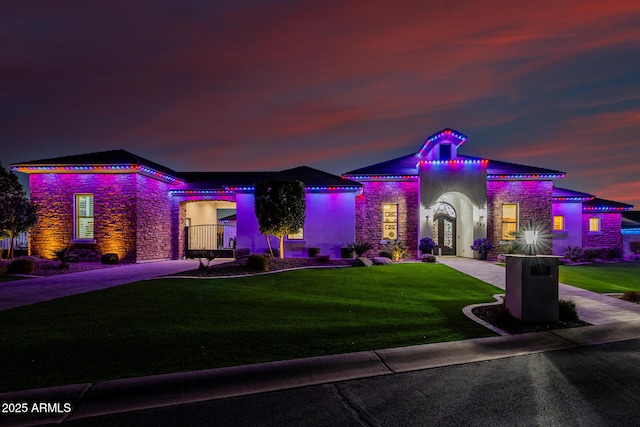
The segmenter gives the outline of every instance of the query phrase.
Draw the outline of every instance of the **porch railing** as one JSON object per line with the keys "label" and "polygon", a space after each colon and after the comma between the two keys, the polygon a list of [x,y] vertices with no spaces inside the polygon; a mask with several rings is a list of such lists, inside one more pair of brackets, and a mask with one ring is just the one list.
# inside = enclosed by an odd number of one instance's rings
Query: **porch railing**
{"label": "porch railing", "polygon": [[203,250],[236,249],[236,226],[225,224],[208,224],[206,225],[194,225],[185,227],[185,247],[186,251]]}
{"label": "porch railing", "polygon": [[[18,233],[15,238],[14,243],[14,250],[26,250],[28,247],[28,235],[27,231],[22,233]],[[4,250],[8,250],[10,246],[10,238],[6,238],[4,239],[0,239],[0,248]]]}

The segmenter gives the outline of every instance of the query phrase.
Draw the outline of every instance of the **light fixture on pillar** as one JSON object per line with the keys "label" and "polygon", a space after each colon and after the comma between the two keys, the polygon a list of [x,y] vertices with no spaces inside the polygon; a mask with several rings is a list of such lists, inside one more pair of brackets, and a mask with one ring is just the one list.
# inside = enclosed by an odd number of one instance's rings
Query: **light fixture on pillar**
{"label": "light fixture on pillar", "polygon": [[527,228],[524,232],[525,241],[529,248],[529,254],[536,255],[536,246],[538,239],[539,233],[538,229],[537,231],[530,220]]}
{"label": "light fixture on pillar", "polygon": [[425,210],[426,214],[425,217],[428,222],[431,217],[432,217],[433,213],[433,209],[430,207]]}

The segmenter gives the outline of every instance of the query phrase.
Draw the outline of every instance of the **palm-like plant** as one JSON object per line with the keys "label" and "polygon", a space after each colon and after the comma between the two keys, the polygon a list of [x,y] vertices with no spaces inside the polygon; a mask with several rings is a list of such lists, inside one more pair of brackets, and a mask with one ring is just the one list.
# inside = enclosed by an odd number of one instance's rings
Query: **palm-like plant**
{"label": "palm-like plant", "polygon": [[373,247],[370,243],[366,242],[354,242],[347,247],[354,252],[358,258],[361,257],[367,252],[372,249],[373,249]]}

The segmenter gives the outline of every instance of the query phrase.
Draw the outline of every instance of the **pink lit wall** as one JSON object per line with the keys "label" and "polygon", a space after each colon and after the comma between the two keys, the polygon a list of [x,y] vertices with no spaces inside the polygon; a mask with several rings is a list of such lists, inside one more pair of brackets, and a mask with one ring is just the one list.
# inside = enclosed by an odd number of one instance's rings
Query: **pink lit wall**
{"label": "pink lit wall", "polygon": [[[587,248],[596,247],[622,247],[622,241],[621,228],[622,224],[621,213],[582,213],[582,220],[583,247]],[[600,218],[600,232],[589,232],[589,220],[593,217]]]}
{"label": "pink lit wall", "polygon": [[[527,225],[530,220],[538,227],[542,227],[550,231],[552,226],[552,196],[553,184],[551,180],[529,181],[487,181],[487,203],[488,211],[487,234],[494,246],[493,255],[500,253],[500,245],[502,229],[502,204],[507,203],[518,203],[518,227],[521,228]],[[551,245],[547,246],[551,253]]]}
{"label": "pink lit wall", "polygon": [[398,204],[398,238],[406,247],[411,258],[417,258],[418,234],[419,185],[417,181],[385,181],[363,182],[364,186],[362,194],[356,198],[355,240],[359,242],[367,242],[373,245],[374,249],[370,251],[369,256],[377,256],[380,250],[390,250],[390,244],[382,243],[383,221],[383,204],[388,203]]}
{"label": "pink lit wall", "polygon": [[172,241],[171,218],[171,205],[168,195],[170,185],[161,181],[137,174],[136,179],[136,221],[137,225],[136,236],[137,261],[143,261],[165,259],[170,259],[172,255],[171,247]]}
{"label": "pink lit wall", "polygon": [[[53,258],[53,251],[68,246],[73,246],[79,253],[82,259],[98,259],[103,253],[117,253],[122,260],[133,261],[137,260],[136,243],[136,232],[138,221],[136,211],[137,183],[135,174],[31,174],[30,179],[31,200],[39,206],[39,222],[30,234],[30,251],[34,255],[46,258]],[[95,243],[74,243],[74,197],[75,193],[90,193],[94,195],[94,231]]]}

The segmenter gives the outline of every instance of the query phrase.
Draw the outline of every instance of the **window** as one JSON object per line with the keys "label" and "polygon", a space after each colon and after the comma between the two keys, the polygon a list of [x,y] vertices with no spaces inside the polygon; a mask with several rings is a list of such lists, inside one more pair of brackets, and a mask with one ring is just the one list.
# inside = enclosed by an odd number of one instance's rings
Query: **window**
{"label": "window", "polygon": [[383,214],[383,231],[382,240],[397,240],[398,236],[398,204],[382,204]]}
{"label": "window", "polygon": [[565,219],[564,215],[557,215],[553,217],[553,231],[564,231],[565,229]]}
{"label": "window", "polygon": [[303,240],[304,238],[304,232],[303,228],[300,228],[297,233],[292,234],[288,234],[287,237],[288,240]]}
{"label": "window", "polygon": [[502,209],[502,240],[516,240],[515,232],[517,231],[517,224],[518,204],[503,204]]}
{"label": "window", "polygon": [[600,230],[600,218],[596,217],[592,217],[590,218],[589,219],[589,232],[599,232]]}
{"label": "window", "polygon": [[92,194],[75,194],[75,239],[94,239],[94,198]]}

